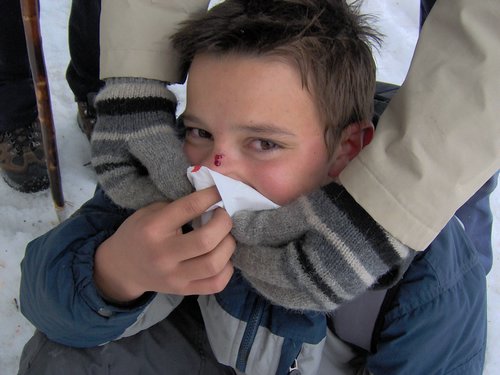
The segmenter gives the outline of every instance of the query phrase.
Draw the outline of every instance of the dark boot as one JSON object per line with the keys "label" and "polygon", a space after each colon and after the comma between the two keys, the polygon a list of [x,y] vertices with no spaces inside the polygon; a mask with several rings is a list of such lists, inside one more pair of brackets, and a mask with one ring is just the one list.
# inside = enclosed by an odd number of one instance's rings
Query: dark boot
{"label": "dark boot", "polygon": [[0,173],[7,184],[16,190],[27,193],[32,193],[47,189],[49,186],[49,180],[47,172],[46,161],[42,141],[40,125],[38,121],[36,121],[27,127],[0,133]]}
{"label": "dark boot", "polygon": [[96,114],[94,105],[96,93],[88,93],[86,101],[78,101],[77,103],[78,107],[77,120],[78,125],[89,141],[96,121]]}

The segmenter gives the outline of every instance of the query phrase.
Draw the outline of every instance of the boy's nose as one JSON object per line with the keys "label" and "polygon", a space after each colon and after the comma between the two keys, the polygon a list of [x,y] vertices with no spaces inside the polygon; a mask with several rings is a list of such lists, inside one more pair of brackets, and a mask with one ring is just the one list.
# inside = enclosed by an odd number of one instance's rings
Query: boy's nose
{"label": "boy's nose", "polygon": [[230,168],[229,168],[232,163],[231,160],[230,155],[219,150],[212,153],[207,161],[207,167],[216,171],[220,173],[224,174],[224,171],[229,172]]}
{"label": "boy's nose", "polygon": [[224,158],[224,154],[220,153],[216,154],[215,153],[214,160],[214,165],[215,167],[219,167],[222,166],[223,158]]}
{"label": "boy's nose", "polygon": [[205,162],[205,166],[213,170],[226,176],[237,180],[242,181],[242,177],[240,171],[238,167],[238,163],[237,159],[228,153],[227,153],[220,150],[213,152]]}

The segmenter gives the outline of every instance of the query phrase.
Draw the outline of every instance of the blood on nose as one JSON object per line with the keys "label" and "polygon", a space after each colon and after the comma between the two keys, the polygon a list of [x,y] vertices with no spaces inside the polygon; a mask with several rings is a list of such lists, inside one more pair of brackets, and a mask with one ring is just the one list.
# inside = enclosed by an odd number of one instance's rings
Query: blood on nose
{"label": "blood on nose", "polygon": [[216,154],[214,158],[214,164],[217,168],[218,167],[222,165],[223,154]]}

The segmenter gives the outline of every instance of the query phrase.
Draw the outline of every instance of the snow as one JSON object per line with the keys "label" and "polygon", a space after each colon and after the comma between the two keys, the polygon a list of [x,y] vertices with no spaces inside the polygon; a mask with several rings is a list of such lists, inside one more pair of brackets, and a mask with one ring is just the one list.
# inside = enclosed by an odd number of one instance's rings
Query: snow
{"label": "snow", "polygon": [[[57,225],[58,221],[49,191],[29,195],[15,192],[0,180],[0,312],[1,319],[0,342],[0,374],[12,375],[17,373],[18,363],[23,346],[33,333],[33,327],[24,318],[19,309],[20,264],[27,243]],[[95,174],[90,165],[90,152],[88,142],[76,125],[76,105],[64,77],[69,55],[67,47],[67,23],[71,0],[41,0],[42,32],[52,103],[66,208],[68,214],[75,210],[92,195],[96,181]],[[418,1],[378,0],[366,0],[362,9],[379,16],[378,27],[385,36],[384,43],[377,57],[379,80],[400,84],[405,77],[418,33]],[[488,318],[489,330],[485,374],[493,375],[500,364],[500,358],[493,353],[500,353],[500,268],[500,188],[491,196],[492,206],[495,217],[493,234],[494,254],[494,266],[488,277]],[[182,87],[176,88],[182,98]]]}

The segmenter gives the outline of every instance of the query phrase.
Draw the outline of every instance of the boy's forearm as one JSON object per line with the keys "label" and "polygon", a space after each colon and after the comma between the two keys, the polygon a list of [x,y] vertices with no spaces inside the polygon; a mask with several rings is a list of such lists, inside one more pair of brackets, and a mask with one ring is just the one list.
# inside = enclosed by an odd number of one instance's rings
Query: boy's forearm
{"label": "boy's forearm", "polygon": [[110,244],[110,239],[106,239],[97,249],[94,259],[94,268],[93,277],[97,290],[103,299],[114,305],[128,305],[142,296],[144,292],[130,284],[130,278],[126,277],[116,268],[117,262],[120,262],[120,258],[116,259],[115,253],[113,248]]}
{"label": "boy's forearm", "polygon": [[94,253],[96,248],[113,233],[114,229],[125,219],[126,215],[118,212],[108,204],[109,200],[99,191],[95,197],[76,214],[49,232],[33,241],[28,246],[21,267],[21,282],[20,291],[21,311],[32,324],[43,332],[52,340],[67,345],[81,347],[91,347],[114,339],[122,334],[132,324],[148,303],[145,300],[142,306],[136,306],[132,309],[119,308],[108,303],[101,298],[93,282]]}

